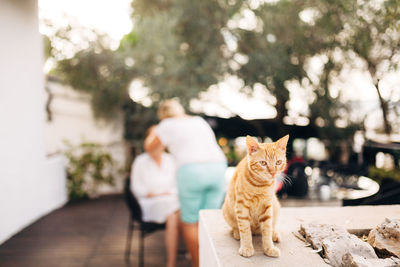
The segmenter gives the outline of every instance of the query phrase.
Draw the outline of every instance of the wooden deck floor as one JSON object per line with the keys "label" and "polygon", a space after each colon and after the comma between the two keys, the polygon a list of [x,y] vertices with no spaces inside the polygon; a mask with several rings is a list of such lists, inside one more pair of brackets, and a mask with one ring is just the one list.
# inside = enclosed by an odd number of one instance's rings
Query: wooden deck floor
{"label": "wooden deck floor", "polygon": [[[0,246],[0,267],[50,267],[101,266],[127,266],[124,262],[124,254],[128,222],[128,211],[121,195],[103,197],[93,200],[70,204],[42,218],[13,237]],[[146,237],[145,242],[145,266],[165,266],[164,231],[159,231]],[[135,230],[132,242],[131,266],[137,266],[138,232]],[[177,266],[187,267],[191,265],[182,252],[178,257]]]}
{"label": "wooden deck floor", "polygon": [[[57,210],[42,218],[13,237],[0,246],[0,267],[50,267],[55,266],[60,267],[97,266],[95,267],[125,266],[124,257],[128,220],[128,211],[121,194],[112,196],[106,196],[96,199],[69,204]],[[164,231],[158,231],[145,238],[145,266],[165,266]],[[319,202],[289,199],[281,200],[282,206],[304,206],[317,205],[338,206],[340,202]],[[138,232],[135,231],[132,243],[131,266],[137,266]],[[183,252],[177,258],[177,267],[189,267],[190,263],[185,257]],[[180,250],[184,249],[183,241],[180,243]]]}

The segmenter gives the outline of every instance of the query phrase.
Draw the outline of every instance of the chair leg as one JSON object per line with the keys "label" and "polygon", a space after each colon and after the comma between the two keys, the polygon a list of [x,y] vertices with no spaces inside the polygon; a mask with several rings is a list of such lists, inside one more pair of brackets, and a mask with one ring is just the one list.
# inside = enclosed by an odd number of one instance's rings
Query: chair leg
{"label": "chair leg", "polygon": [[125,256],[125,260],[128,265],[130,263],[131,245],[132,236],[134,228],[134,224],[131,218],[130,218],[128,226],[127,241],[126,240]]}
{"label": "chair leg", "polygon": [[144,241],[145,233],[142,229],[140,232],[139,245],[139,267],[144,267]]}

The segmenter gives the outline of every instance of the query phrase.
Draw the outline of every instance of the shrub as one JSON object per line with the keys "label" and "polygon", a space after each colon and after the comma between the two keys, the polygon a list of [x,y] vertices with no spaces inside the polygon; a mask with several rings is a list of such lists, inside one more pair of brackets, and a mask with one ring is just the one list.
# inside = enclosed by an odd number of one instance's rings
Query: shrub
{"label": "shrub", "polygon": [[97,196],[97,187],[101,184],[105,184],[114,185],[114,177],[116,172],[113,159],[109,153],[105,151],[102,145],[93,143],[83,143],[77,146],[74,146],[66,142],[67,149],[63,152],[68,159],[67,168],[67,185],[70,200],[74,200],[89,197]]}

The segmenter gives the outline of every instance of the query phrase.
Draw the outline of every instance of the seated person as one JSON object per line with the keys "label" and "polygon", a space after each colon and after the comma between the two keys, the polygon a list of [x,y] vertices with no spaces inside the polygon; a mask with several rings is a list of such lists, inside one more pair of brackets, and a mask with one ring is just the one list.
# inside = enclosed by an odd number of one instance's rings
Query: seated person
{"label": "seated person", "polygon": [[144,222],[166,223],[166,233],[165,238],[167,253],[167,266],[175,266],[178,243],[178,231],[179,215],[178,217],[179,204],[175,177],[176,171],[176,166],[173,157],[169,154],[165,152],[163,147],[150,153],[144,153],[136,157],[132,165],[131,178],[131,182],[130,189],[138,200],[142,210],[142,218]]}

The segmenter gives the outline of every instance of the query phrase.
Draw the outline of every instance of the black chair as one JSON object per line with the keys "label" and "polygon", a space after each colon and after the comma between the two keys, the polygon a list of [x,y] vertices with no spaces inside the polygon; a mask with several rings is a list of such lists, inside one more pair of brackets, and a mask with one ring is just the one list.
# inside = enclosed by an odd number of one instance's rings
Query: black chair
{"label": "black chair", "polygon": [[139,256],[138,258],[139,266],[142,267],[144,266],[144,242],[145,236],[158,230],[165,229],[165,224],[161,224],[148,222],[143,222],[142,217],[142,211],[140,206],[137,200],[130,190],[130,177],[127,177],[126,181],[125,179],[124,194],[125,200],[130,212],[130,216],[129,220],[127,238],[125,253],[125,261],[129,266],[130,261],[131,241],[135,222],[137,222],[139,226],[140,235],[139,240]]}

